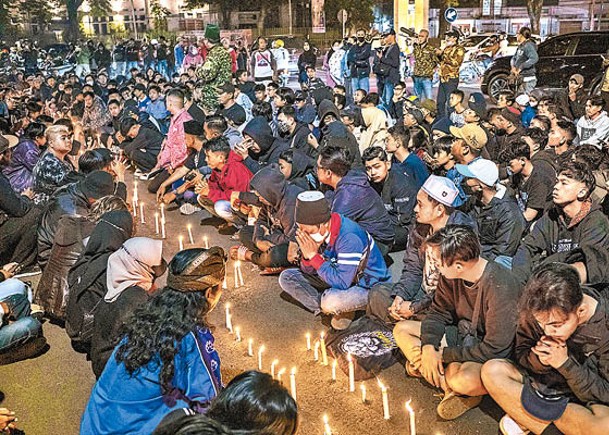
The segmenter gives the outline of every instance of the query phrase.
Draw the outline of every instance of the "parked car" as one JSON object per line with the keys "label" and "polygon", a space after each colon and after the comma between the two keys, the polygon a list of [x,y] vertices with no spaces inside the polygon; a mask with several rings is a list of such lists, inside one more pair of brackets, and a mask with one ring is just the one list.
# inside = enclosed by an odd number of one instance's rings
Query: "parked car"
{"label": "parked car", "polygon": [[[554,90],[566,87],[570,76],[577,73],[582,75],[585,80],[585,87],[590,93],[595,93],[602,79],[603,63],[603,57],[609,47],[609,31],[596,31],[594,32],[579,32],[561,35],[550,38],[539,44],[538,49],[539,60],[536,66],[537,76],[537,87],[549,90]],[[507,80],[511,69],[510,65],[511,55],[494,61],[483,76],[480,90],[494,102],[501,91],[509,88]]]}
{"label": "parked car", "polygon": [[[462,44],[466,50],[464,58],[464,62],[474,60],[478,51],[492,44],[490,42],[492,36],[497,36],[497,33],[481,33],[471,35],[464,39]],[[508,41],[507,55],[511,56],[515,54],[518,44],[516,36],[511,34],[506,36]]]}

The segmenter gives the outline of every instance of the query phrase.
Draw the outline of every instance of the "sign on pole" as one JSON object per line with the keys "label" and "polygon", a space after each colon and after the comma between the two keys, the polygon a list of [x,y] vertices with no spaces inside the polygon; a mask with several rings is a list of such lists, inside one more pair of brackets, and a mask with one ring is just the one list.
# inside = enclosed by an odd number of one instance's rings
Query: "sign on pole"
{"label": "sign on pole", "polygon": [[337,16],[338,20],[342,25],[342,31],[343,39],[346,35],[346,29],[345,29],[347,18],[348,20],[348,14],[346,10],[345,9],[341,9],[340,11],[339,9]]}
{"label": "sign on pole", "polygon": [[453,23],[457,20],[458,16],[458,11],[454,8],[449,8],[445,10],[444,16],[445,20],[449,23]]}

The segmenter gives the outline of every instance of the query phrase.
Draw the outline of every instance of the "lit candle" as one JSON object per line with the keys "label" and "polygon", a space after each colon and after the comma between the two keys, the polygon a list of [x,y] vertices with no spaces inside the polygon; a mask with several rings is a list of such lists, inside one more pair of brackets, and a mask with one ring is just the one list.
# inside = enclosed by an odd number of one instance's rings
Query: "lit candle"
{"label": "lit candle", "polygon": [[258,351],[258,367],[259,371],[262,371],[263,367],[263,354],[265,350],[265,346],[263,345],[261,345]]}
{"label": "lit candle", "polygon": [[282,376],[285,372],[286,370],[285,368],[281,368],[277,374],[277,381],[281,383],[282,383]]}
{"label": "lit candle", "polygon": [[236,290],[239,286],[238,277],[237,266],[238,268],[237,263],[236,261],[234,264],[234,286]]}
{"label": "lit candle", "polygon": [[327,415],[325,414],[323,415],[324,431],[324,435],[332,435],[332,431],[329,424],[329,420]]}
{"label": "lit candle", "polygon": [[191,245],[194,245],[194,241],[192,231],[192,226],[193,225],[189,224],[187,226],[188,236],[189,234],[189,240]]}
{"label": "lit candle", "polygon": [[362,397],[362,403],[366,403],[366,387],[364,383],[363,382],[360,386]]}
{"label": "lit candle", "polygon": [[240,286],[244,286],[244,281],[241,268],[241,262],[239,261],[236,262],[237,266],[237,271],[240,284]]}
{"label": "lit candle", "polygon": [[306,336],[306,344],[308,352],[310,349],[311,351],[311,335],[310,333],[306,333],[305,338]]}
{"label": "lit candle", "polygon": [[230,303],[226,303],[225,306],[225,320],[226,328],[230,331],[232,332],[232,317],[230,311]]}
{"label": "lit candle", "polygon": [[225,291],[227,288],[227,280],[225,275],[223,282],[222,287]]}
{"label": "lit candle", "polygon": [[137,199],[133,198],[132,203],[133,216],[136,217],[137,217],[138,211],[137,212],[138,204]]}
{"label": "lit candle", "polygon": [[384,419],[386,420],[390,419],[389,405],[388,398],[388,394],[387,389],[381,381],[379,379],[378,384],[381,389],[382,395],[383,411]]}
{"label": "lit candle", "polygon": [[349,352],[347,356],[348,362],[349,383],[349,391],[354,393],[355,389],[354,370],[354,363],[352,357],[350,353]]}
{"label": "lit candle", "polygon": [[144,208],[144,204],[142,201],[140,204],[140,222],[143,224],[147,223],[145,221]]}
{"label": "lit candle", "polygon": [[271,366],[271,373],[273,380],[275,377],[275,368],[279,361],[280,360],[276,359],[272,361]]}
{"label": "lit candle", "polygon": [[239,326],[236,326],[235,329],[235,341],[240,342],[241,342],[241,331]]}
{"label": "lit candle", "polygon": [[164,203],[161,203],[160,206],[161,216],[161,220],[164,221],[165,221],[165,207]]}
{"label": "lit candle", "polygon": [[137,203],[139,198],[138,197],[138,182],[136,181],[134,181],[133,194],[133,201]]}
{"label": "lit candle", "polygon": [[158,235],[160,231],[158,230],[160,229],[159,222],[159,213],[157,212],[154,213],[155,221],[155,233]]}
{"label": "lit candle", "polygon": [[337,366],[338,364],[336,359],[334,357],[332,365],[332,380],[335,381],[337,380],[337,375],[336,377],[337,370]]}
{"label": "lit candle", "polygon": [[294,400],[298,399],[297,398],[296,393],[296,378],[295,380],[296,372],[296,367],[291,368],[290,379],[291,394]]}
{"label": "lit candle", "polygon": [[254,356],[253,349],[253,340],[251,337],[248,341],[248,356],[252,357]]}
{"label": "lit candle", "polygon": [[166,237],[166,225],[165,227],[166,222],[164,217],[162,214],[161,219],[161,228],[162,232],[161,235],[162,239],[165,239]]}
{"label": "lit candle", "polygon": [[319,361],[319,348],[320,344],[319,341],[316,340],[314,344],[314,361]]}
{"label": "lit candle", "polygon": [[416,429],[415,414],[410,404],[411,404],[412,399],[411,399],[406,402],[406,408],[409,414],[410,430],[410,435],[416,435]]}
{"label": "lit candle", "polygon": [[181,234],[179,237],[179,249],[180,251],[184,250],[183,241],[184,238]]}
{"label": "lit candle", "polygon": [[209,249],[209,245],[208,236],[205,235],[203,238],[204,246],[205,249]]}
{"label": "lit candle", "polygon": [[329,365],[328,364],[328,359],[326,346],[325,341],[325,335],[323,331],[320,336],[320,343],[322,358],[322,364],[325,366]]}

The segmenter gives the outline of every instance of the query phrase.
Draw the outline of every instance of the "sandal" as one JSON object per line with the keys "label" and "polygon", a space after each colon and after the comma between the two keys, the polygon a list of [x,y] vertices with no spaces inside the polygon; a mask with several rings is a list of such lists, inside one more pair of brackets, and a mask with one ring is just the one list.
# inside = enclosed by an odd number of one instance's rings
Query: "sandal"
{"label": "sandal", "polygon": [[243,245],[238,245],[231,247],[229,250],[229,255],[231,259],[231,260],[248,261],[246,258],[246,255],[249,251],[247,247]]}
{"label": "sandal", "polygon": [[262,270],[258,273],[262,276],[269,276],[278,275],[283,271],[287,269],[287,267],[267,267]]}

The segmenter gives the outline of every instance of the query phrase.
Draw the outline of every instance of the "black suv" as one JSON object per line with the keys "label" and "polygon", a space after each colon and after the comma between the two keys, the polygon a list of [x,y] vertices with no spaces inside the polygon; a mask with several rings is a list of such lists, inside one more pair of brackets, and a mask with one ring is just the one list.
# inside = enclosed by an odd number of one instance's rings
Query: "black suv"
{"label": "black suv", "polygon": [[[580,32],[561,35],[550,38],[538,45],[539,60],[536,65],[537,87],[544,89],[555,89],[567,87],[569,76],[578,73],[585,78],[585,87],[592,93],[596,93],[602,80],[603,70],[603,57],[609,47],[609,31],[596,31],[594,32]],[[482,76],[481,91],[495,101],[500,91],[508,89],[507,78],[511,69],[510,65],[511,55],[495,60]]]}

